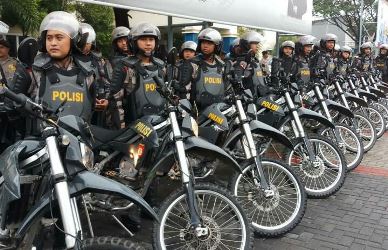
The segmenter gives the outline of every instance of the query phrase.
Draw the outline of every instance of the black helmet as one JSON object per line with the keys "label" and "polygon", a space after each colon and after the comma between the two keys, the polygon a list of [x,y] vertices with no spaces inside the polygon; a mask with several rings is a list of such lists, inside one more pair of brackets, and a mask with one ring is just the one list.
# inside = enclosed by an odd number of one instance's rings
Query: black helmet
{"label": "black helmet", "polygon": [[197,48],[197,43],[196,43],[193,41],[188,41],[184,42],[181,46],[179,55],[181,59],[182,57],[183,59],[183,51],[187,49],[196,52]]}
{"label": "black helmet", "polygon": [[[161,34],[160,31],[157,26],[154,25],[150,23],[141,23],[136,25],[132,28],[131,37],[131,44],[135,54],[139,53],[139,49],[137,45],[137,41],[140,37],[147,36],[151,36],[155,38],[155,47],[154,51],[158,50],[159,42],[161,38]],[[148,56],[152,56],[150,55],[145,55]]]}
{"label": "black helmet", "polygon": [[201,42],[204,40],[213,42],[215,45],[215,54],[220,54],[222,49],[222,45],[223,45],[221,34],[216,30],[212,28],[207,28],[203,30],[198,34],[198,41],[197,52],[201,52]]}
{"label": "black helmet", "polygon": [[86,41],[87,36],[83,37],[81,34],[80,24],[74,15],[67,12],[61,11],[55,11],[50,13],[42,20],[39,31],[40,36],[39,38],[40,48],[42,52],[47,52],[46,47],[46,35],[48,30],[57,30],[66,33],[70,38],[72,42],[72,48],[79,50],[82,50]]}
{"label": "black helmet", "polygon": [[250,47],[249,45],[252,43],[261,43],[263,39],[262,40],[262,36],[257,32],[252,30],[246,32],[242,35],[240,40],[239,45],[244,51],[249,51]]}

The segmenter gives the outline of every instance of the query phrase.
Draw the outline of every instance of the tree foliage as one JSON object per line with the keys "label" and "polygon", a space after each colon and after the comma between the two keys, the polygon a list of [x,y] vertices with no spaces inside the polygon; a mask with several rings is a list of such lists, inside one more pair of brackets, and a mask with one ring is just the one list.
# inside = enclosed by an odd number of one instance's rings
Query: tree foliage
{"label": "tree foliage", "polygon": [[38,31],[40,23],[46,13],[40,10],[40,0],[13,0],[11,1],[1,1],[0,6],[1,4],[1,19],[10,26],[13,26],[17,24],[21,27],[24,36],[25,35]]}
{"label": "tree foliage", "polygon": [[19,25],[22,29],[23,35],[28,35],[37,36],[38,34],[40,24],[43,19],[49,12],[61,10],[76,14],[77,18],[82,22],[89,23],[95,29],[97,36],[97,44],[101,49],[104,55],[106,55],[110,49],[110,38],[113,27],[114,17],[112,8],[98,5],[79,3],[73,0],[0,0],[0,10],[1,20],[11,26]]}
{"label": "tree foliage", "polygon": [[337,26],[348,35],[355,41],[359,41],[359,28],[361,13],[363,17],[363,21],[367,29],[373,33],[376,28],[376,24],[372,24],[369,22],[376,22],[377,18],[377,0],[364,0],[364,6],[361,12],[361,0],[328,0],[322,1],[313,1],[313,15],[318,16],[325,18],[328,22]]}
{"label": "tree foliage", "polygon": [[[83,22],[85,22],[89,24],[95,29],[97,37],[96,39],[97,43],[97,47],[101,50],[104,55],[108,54],[111,48],[110,43],[111,45],[111,33],[113,29],[114,16],[112,8],[104,6],[99,5],[85,4],[78,4],[76,9],[79,14],[79,19]],[[98,19],[96,14],[96,13],[98,13]]]}

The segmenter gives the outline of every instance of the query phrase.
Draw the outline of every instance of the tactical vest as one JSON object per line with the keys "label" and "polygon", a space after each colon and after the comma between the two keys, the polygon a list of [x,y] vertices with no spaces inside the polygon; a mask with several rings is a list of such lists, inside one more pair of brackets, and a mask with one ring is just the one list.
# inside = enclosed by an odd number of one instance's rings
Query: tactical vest
{"label": "tactical vest", "polygon": [[327,54],[326,53],[326,58],[327,64],[326,68],[327,78],[330,78],[331,76],[334,72],[336,65],[335,66],[335,61],[333,57]]}
{"label": "tactical vest", "polygon": [[387,59],[388,61],[387,57],[385,57],[379,56],[375,58],[375,63],[376,67],[379,71],[383,73],[387,71]]}
{"label": "tactical vest", "polygon": [[192,92],[194,92],[194,98],[192,94],[190,99],[194,100],[200,109],[206,108],[208,106],[215,103],[222,102],[224,97],[225,88],[225,84],[223,80],[223,76],[222,72],[223,64],[216,59],[216,64],[210,65],[201,60],[199,63],[198,74],[197,78],[194,83],[192,87]]}
{"label": "tactical vest", "polygon": [[136,85],[135,89],[131,94],[130,99],[131,97],[130,109],[135,115],[132,114],[130,120],[137,119],[141,117],[146,115],[157,114],[164,110],[166,102],[165,98],[161,96],[157,90],[157,86],[153,78],[155,75],[159,80],[160,82],[164,83],[162,70],[163,72],[164,62],[157,58],[153,58],[153,65],[146,66],[142,66],[141,62],[137,57],[133,57],[123,59],[123,63],[135,71],[136,79]]}
{"label": "tactical vest", "polygon": [[269,91],[268,87],[266,83],[264,73],[259,63],[255,62],[254,61],[251,65],[253,69],[252,80],[252,86],[251,90],[255,98],[256,97],[261,97],[267,95]]}
{"label": "tactical vest", "polygon": [[73,56],[74,66],[72,70],[65,70],[55,67],[51,62],[51,58],[46,54],[40,54],[35,60],[33,65],[34,69],[42,73],[40,82],[39,93],[39,100],[52,110],[56,110],[64,103],[62,112],[58,113],[58,116],[73,115],[81,117],[86,121],[90,121],[92,110],[92,106],[94,101],[91,95],[85,78],[89,76],[94,72],[91,66],[91,62],[82,62],[74,57]]}
{"label": "tactical vest", "polygon": [[338,61],[337,65],[337,69],[338,73],[342,75],[342,76],[346,76],[347,74],[347,73],[349,66],[349,61],[345,61],[341,59],[341,60]]}
{"label": "tactical vest", "polygon": [[371,68],[372,63],[372,59],[369,57],[364,56],[364,57],[361,58],[361,71],[366,72],[370,70]]}
{"label": "tactical vest", "polygon": [[304,57],[299,57],[298,63],[297,65],[298,69],[297,78],[303,81],[304,84],[306,85],[310,83],[310,70],[309,66],[308,59]]}

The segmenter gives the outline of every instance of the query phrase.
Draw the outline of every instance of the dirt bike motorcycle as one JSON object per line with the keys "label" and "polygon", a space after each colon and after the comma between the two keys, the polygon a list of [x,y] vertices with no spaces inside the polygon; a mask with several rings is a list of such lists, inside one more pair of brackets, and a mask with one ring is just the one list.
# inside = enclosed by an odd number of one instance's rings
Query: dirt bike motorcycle
{"label": "dirt bike motorcycle", "polygon": [[334,129],[327,127],[319,126],[317,132],[318,134],[330,139],[336,143],[338,147],[342,152],[345,158],[347,166],[347,170],[355,169],[361,163],[364,153],[364,148],[361,140],[356,130],[352,127],[344,123],[336,122],[332,114],[334,112],[341,116],[346,117],[346,119],[353,120],[355,117],[350,109],[338,103],[331,98],[328,88],[324,80],[315,80],[311,85],[312,90],[306,94],[308,98],[304,103],[305,107],[309,107],[313,110],[322,114],[330,121],[334,123],[335,127]]}
{"label": "dirt bike motorcycle", "polygon": [[[244,88],[242,81],[243,77],[249,77],[246,67],[241,65],[250,61],[250,51],[244,59],[238,61],[230,68],[225,71],[230,83],[229,93],[224,99],[225,103],[215,103],[204,109],[199,116],[199,126],[200,136],[221,147],[238,161],[242,167],[242,173],[237,173],[229,177],[229,188],[242,204],[249,218],[256,233],[265,237],[275,237],[291,231],[301,220],[304,214],[306,206],[306,197],[304,189],[298,177],[289,166],[279,161],[262,157],[259,141],[266,137],[272,138],[288,148],[293,149],[293,145],[285,135],[276,129],[256,119],[256,107],[250,90]],[[209,159],[199,156],[189,155],[200,164]],[[202,173],[203,178],[210,173]],[[214,175],[215,180],[220,176]],[[217,165],[212,162],[212,166]]]}
{"label": "dirt bike motorcycle", "polygon": [[[253,232],[243,209],[234,196],[225,188],[209,183],[199,182],[194,173],[197,167],[188,159],[187,154],[194,153],[216,157],[225,163],[225,167],[240,172],[240,167],[237,162],[222,149],[198,137],[198,126],[195,118],[195,111],[188,100],[177,100],[174,95],[169,83],[160,82],[158,78],[154,77],[157,90],[167,101],[165,111],[157,115],[143,116],[126,129],[111,131],[92,126],[91,132],[95,141],[92,149],[108,152],[108,155],[89,170],[115,179],[132,187],[143,196],[155,200],[151,202],[157,206],[160,224],[155,223],[153,233],[153,243],[155,249],[181,249],[187,247],[191,249],[223,248],[234,249],[251,249],[253,242]],[[115,210],[126,210],[129,205],[119,205],[115,204]],[[114,202],[108,198],[107,202]],[[175,55],[174,51],[168,54]],[[122,160],[127,157],[126,162]]]}
{"label": "dirt bike motorcycle", "polygon": [[[286,153],[285,160],[298,175],[304,186],[309,197],[318,198],[328,197],[336,192],[340,189],[344,182],[346,174],[346,161],[340,149],[332,141],[317,134],[308,134],[303,124],[302,120],[311,120],[316,121],[331,129],[335,129],[335,125],[324,116],[314,111],[304,108],[302,98],[300,94],[300,88],[294,83],[290,81],[290,77],[284,74],[280,76],[281,84],[278,86],[273,86],[273,95],[262,99],[260,104],[261,108],[257,111],[258,119],[268,122],[276,128],[293,138],[294,149]],[[275,115],[276,119],[269,120],[268,117],[272,117]],[[271,105],[263,105],[264,100]],[[269,107],[276,107],[276,111],[272,108],[272,113]],[[285,112],[277,112],[282,109]]]}
{"label": "dirt bike motorcycle", "polygon": [[[98,237],[87,239],[87,234],[83,230],[81,220],[81,208],[85,207],[84,196],[90,193],[105,193],[116,195],[137,205],[158,222],[158,217],[154,211],[144,199],[131,189],[115,181],[87,171],[87,166],[93,163],[93,156],[87,134],[88,126],[81,118],[71,115],[58,118],[57,122],[46,118],[46,114],[53,115],[53,111],[47,110],[43,106],[33,102],[22,94],[18,95],[7,89],[2,87],[0,93],[15,102],[16,106],[24,112],[42,121],[42,130],[39,138],[22,140],[7,148],[0,157],[0,202],[0,245],[6,249],[41,249],[42,245],[47,234],[54,238],[54,247],[64,249],[142,249],[139,245],[129,240],[107,237]],[[57,230],[55,236],[49,233]]]}

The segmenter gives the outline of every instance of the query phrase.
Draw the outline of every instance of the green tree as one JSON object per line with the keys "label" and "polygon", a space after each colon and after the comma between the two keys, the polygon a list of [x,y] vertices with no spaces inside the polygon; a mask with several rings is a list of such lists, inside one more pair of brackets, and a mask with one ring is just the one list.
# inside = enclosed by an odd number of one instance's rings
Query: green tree
{"label": "green tree", "polygon": [[40,0],[14,0],[10,1],[0,1],[1,13],[1,19],[10,26],[19,25],[21,28],[24,35],[30,34],[36,32],[38,29],[41,21],[45,15],[45,12],[40,9]]}
{"label": "green tree", "polygon": [[328,22],[337,26],[348,35],[356,42],[359,40],[359,28],[361,13],[362,12],[363,19],[366,29],[370,33],[375,32],[376,28],[376,23],[372,23],[377,21],[377,0],[364,0],[364,6],[361,12],[361,0],[328,0],[322,1],[313,1],[313,15],[318,16],[325,18]]}
{"label": "green tree", "polygon": [[113,8],[99,5],[89,4],[78,4],[76,8],[77,9],[78,17],[81,21],[90,24],[95,29],[97,37],[97,46],[106,57],[111,49],[111,33],[114,27],[114,17]]}

